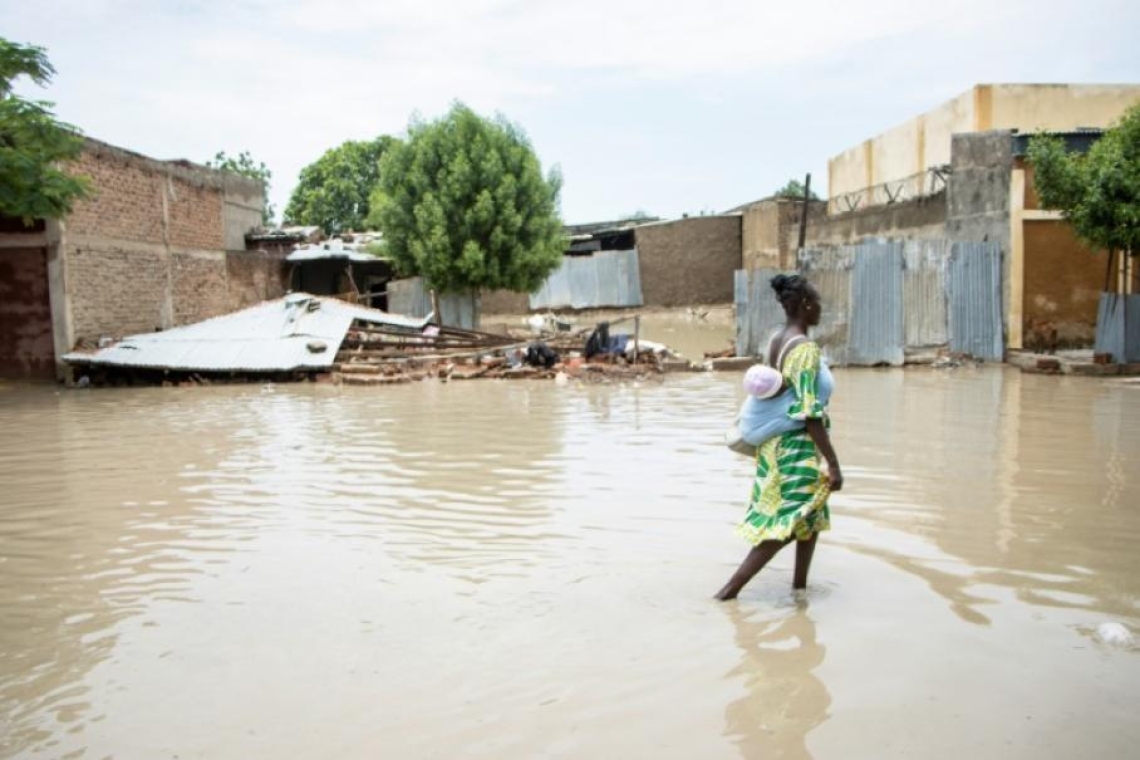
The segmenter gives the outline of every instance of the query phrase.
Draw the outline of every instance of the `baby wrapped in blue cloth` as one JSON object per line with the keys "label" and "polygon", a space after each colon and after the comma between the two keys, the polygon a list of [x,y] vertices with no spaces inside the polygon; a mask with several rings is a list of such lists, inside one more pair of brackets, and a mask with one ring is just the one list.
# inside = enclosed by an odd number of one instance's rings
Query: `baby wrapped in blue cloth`
{"label": "baby wrapped in blue cloth", "polygon": [[[785,433],[805,429],[804,420],[795,419],[790,416],[790,410],[796,399],[794,388],[784,382],[782,375],[773,368],[758,364],[750,368],[745,375],[744,386],[749,393],[741,407],[737,424],[743,441],[749,445],[758,447],[771,438]],[[816,391],[818,400],[826,407],[834,387],[834,381],[826,362],[821,359]]]}

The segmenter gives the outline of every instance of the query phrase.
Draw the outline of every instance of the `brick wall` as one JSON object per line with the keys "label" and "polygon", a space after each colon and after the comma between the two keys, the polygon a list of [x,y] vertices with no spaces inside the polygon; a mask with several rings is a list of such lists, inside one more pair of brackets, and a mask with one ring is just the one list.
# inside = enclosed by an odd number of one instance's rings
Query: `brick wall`
{"label": "brick wall", "polygon": [[669,306],[732,303],[734,293],[734,272],[742,267],[741,216],[724,216],[698,217],[637,227],[635,232],[640,268],[643,299],[646,306]]}
{"label": "brick wall", "polygon": [[148,332],[167,325],[169,256],[161,249],[146,250],[105,245],[93,246],[85,245],[66,248],[68,299],[71,305],[72,323],[75,340],[93,342],[103,335],[118,337],[130,334]]}
{"label": "brick wall", "polygon": [[228,303],[230,309],[238,309],[283,296],[288,289],[288,279],[289,267],[285,262],[285,252],[251,251],[237,252],[231,250],[226,256]]}
{"label": "brick wall", "polygon": [[[195,322],[285,293],[283,257],[256,252],[226,252],[227,220],[237,217],[226,213],[226,192],[238,193],[251,204],[261,205],[259,184],[185,162],[161,162],[90,139],[73,169],[91,178],[93,196],[78,203],[64,223],[63,251],[74,342],[92,342],[105,335],[117,337]],[[246,230],[230,230],[230,238],[240,237]]]}
{"label": "brick wall", "polygon": [[227,268],[225,252],[175,252],[171,258],[173,318],[174,325],[183,325],[226,313],[230,310],[228,301]]}
{"label": "brick wall", "polygon": [[223,194],[219,188],[199,186],[183,180],[171,178],[167,183],[169,224],[168,229],[170,246],[209,250],[225,250],[225,238],[223,228]]}
{"label": "brick wall", "polygon": [[66,221],[67,229],[70,234],[158,244],[163,244],[162,176],[142,164],[105,152],[86,150],[73,166],[75,173],[86,175],[92,180],[92,197],[78,202]]}

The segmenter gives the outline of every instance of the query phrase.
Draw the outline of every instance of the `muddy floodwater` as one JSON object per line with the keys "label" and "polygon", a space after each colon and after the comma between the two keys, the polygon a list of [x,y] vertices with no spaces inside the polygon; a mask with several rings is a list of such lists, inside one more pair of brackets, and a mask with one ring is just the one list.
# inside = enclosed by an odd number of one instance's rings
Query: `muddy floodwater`
{"label": "muddy floodwater", "polygon": [[1140,744],[1140,646],[1103,630],[1140,632],[1140,385],[963,368],[838,371],[833,432],[848,484],[833,500],[833,529],[821,539],[806,600],[792,597],[790,552],[781,556],[732,604],[710,600],[747,549],[732,533],[750,487],[750,466],[719,443],[739,398],[737,375],[672,375],[663,383],[583,387],[530,381],[432,382],[383,389],[298,385],[75,391],[0,385],[0,758],[93,758],[1025,758],[1134,757]]}

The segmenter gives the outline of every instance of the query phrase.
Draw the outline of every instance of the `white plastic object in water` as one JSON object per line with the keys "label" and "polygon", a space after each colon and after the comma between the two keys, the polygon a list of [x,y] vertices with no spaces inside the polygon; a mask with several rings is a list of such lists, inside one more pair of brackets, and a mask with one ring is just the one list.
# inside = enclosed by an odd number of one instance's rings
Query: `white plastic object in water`
{"label": "white plastic object in water", "polygon": [[1097,637],[1104,643],[1123,646],[1131,644],[1133,640],[1133,635],[1126,626],[1116,622],[1108,622],[1098,625],[1096,632]]}

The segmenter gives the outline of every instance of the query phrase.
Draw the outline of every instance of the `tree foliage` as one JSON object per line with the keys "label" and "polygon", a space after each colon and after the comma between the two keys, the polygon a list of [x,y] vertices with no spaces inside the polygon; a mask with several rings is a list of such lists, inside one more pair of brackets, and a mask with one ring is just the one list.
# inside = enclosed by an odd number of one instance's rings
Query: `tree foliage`
{"label": "tree foliage", "polygon": [[544,178],[537,156],[522,130],[502,117],[484,119],[459,102],[444,117],[434,122],[412,121],[407,141],[389,150],[381,160],[380,181],[374,199],[376,221],[384,236],[384,251],[403,273],[422,275],[435,287],[448,292],[501,288],[522,292],[534,291],[560,265],[565,246],[558,206],[561,178],[556,169]]}
{"label": "tree foliage", "polygon": [[[780,189],[773,194],[773,197],[780,198],[787,198],[801,200],[804,198],[805,188],[803,183],[795,179],[791,179]],[[813,189],[808,196],[812,200],[819,200],[819,197]]]}
{"label": "tree foliage", "polygon": [[205,165],[209,167],[238,174],[253,179],[261,184],[263,192],[264,203],[262,213],[262,225],[269,226],[272,222],[275,211],[269,199],[270,180],[273,174],[263,162],[256,162],[248,151],[242,151],[237,157],[229,156],[223,151],[219,151],[212,160],[208,160]]}
{"label": "tree foliage", "polygon": [[85,178],[70,174],[61,166],[78,157],[84,144],[76,129],[57,120],[51,110],[53,103],[22,98],[13,93],[12,83],[21,76],[26,76],[37,85],[47,86],[55,72],[43,48],[31,45],[22,45],[0,38],[0,214],[21,218],[27,223],[38,218],[60,218],[70,213],[74,202],[90,193],[90,182]]}
{"label": "tree foliage", "polygon": [[370,213],[370,199],[378,179],[378,162],[382,155],[398,142],[394,137],[382,136],[370,141],[349,141],[327,151],[316,161],[302,169],[298,183],[284,212],[286,223],[320,226],[327,234],[334,235],[345,231],[365,229]]}
{"label": "tree foliage", "polygon": [[1140,104],[1132,108],[1083,155],[1068,152],[1060,137],[1043,134],[1036,135],[1030,140],[1029,155],[1034,171],[1034,184],[1043,207],[1062,211],[1079,238],[1095,250],[1140,252]]}

